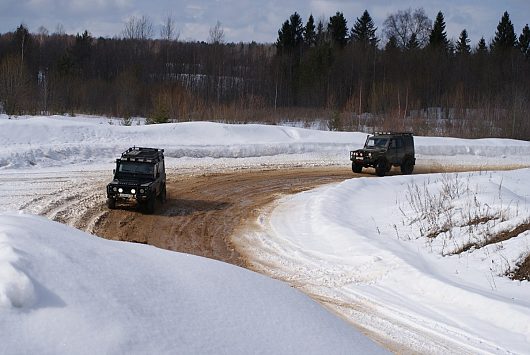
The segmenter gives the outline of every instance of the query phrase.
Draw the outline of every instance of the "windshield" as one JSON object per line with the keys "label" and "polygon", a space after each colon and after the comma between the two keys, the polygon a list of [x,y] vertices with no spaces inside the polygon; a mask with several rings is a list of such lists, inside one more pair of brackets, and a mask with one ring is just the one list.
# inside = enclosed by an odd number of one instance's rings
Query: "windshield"
{"label": "windshield", "polygon": [[368,148],[385,148],[388,142],[388,138],[382,138],[370,137],[367,141],[365,147]]}
{"label": "windshield", "polygon": [[119,163],[118,172],[124,174],[140,174],[153,175],[154,173],[154,165],[149,163],[130,162],[124,161]]}

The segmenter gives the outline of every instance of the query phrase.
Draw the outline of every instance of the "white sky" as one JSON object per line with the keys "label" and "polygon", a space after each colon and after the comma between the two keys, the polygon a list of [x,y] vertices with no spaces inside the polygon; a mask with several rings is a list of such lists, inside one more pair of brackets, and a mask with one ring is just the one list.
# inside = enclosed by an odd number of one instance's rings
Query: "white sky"
{"label": "white sky", "polygon": [[423,7],[432,20],[440,10],[444,13],[449,37],[457,38],[462,29],[466,28],[473,45],[483,36],[488,42],[493,36],[497,25],[504,11],[508,11],[515,28],[516,34],[520,34],[525,24],[530,22],[530,0],[471,0],[465,1],[449,0],[445,1],[421,0],[392,1],[384,0],[361,0],[357,1],[345,0],[281,0],[260,1],[238,0],[205,0],[187,1],[153,0],[149,1],[129,0],[0,0],[0,33],[12,31],[21,23],[26,24],[32,32],[36,32],[40,26],[46,27],[50,32],[54,32],[58,24],[62,24],[66,32],[74,34],[87,29],[92,35],[110,37],[120,34],[127,19],[131,16],[148,15],[155,24],[155,35],[158,35],[162,19],[169,14],[173,15],[181,34],[179,39],[188,40],[207,40],[209,28],[220,20],[225,32],[225,39],[230,42],[275,42],[280,25],[295,11],[300,13],[305,23],[311,12],[316,19],[323,17],[328,18],[337,11],[344,12],[350,28],[366,8],[381,30],[384,19],[390,14],[400,9]]}

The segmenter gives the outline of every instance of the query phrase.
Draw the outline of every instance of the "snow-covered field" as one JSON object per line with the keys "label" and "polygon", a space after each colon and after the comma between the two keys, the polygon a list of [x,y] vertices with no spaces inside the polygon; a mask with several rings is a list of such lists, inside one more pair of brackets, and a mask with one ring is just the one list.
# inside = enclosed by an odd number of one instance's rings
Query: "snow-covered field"
{"label": "snow-covered field", "polygon": [[[362,146],[366,134],[326,132],[279,126],[213,124],[206,122],[124,127],[104,118],[26,117],[11,119],[0,115],[0,343],[7,353],[138,352],[171,353],[329,353],[374,352],[381,351],[358,332],[289,286],[229,265],[141,245],[105,241],[33,215],[54,206],[39,206],[58,190],[83,198],[84,192],[105,181],[117,155],[131,145],[164,147],[170,168],[195,173],[202,171],[300,165],[349,165],[349,150]],[[490,239],[527,222],[530,217],[530,169],[508,171],[354,179],[281,199],[260,217],[255,230],[237,236],[262,271],[290,283],[385,343],[395,342],[422,352],[457,351],[461,352],[526,353],[530,347],[530,284],[505,277],[530,250],[528,230],[507,240],[488,244]],[[470,140],[447,138],[415,137],[418,165],[460,165],[477,168],[530,166],[530,142],[494,139]]]}

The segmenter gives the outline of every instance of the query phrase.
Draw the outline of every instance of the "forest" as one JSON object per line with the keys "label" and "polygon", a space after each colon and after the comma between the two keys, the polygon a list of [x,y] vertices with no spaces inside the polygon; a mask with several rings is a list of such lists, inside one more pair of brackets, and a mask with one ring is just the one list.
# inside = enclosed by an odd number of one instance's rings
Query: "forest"
{"label": "forest", "polygon": [[0,111],[12,116],[27,114],[91,114],[120,117],[125,125],[133,123],[133,117],[145,117],[152,123],[204,120],[237,123],[257,122],[275,124],[293,120],[309,125],[317,121],[325,123],[327,129],[348,131],[405,130],[424,135],[449,135],[459,137],[502,137],[530,140],[530,31],[528,24],[517,33],[507,12],[501,15],[497,27],[492,26],[492,39],[470,43],[466,29],[462,29],[458,39],[448,39],[443,12],[438,12],[433,22],[422,8],[397,11],[388,15],[381,29],[377,28],[368,11],[351,21],[351,26],[342,12],[317,20],[311,15],[305,20],[296,12],[278,26],[277,43],[226,43],[220,22],[211,28],[208,42],[179,41],[174,19],[168,16],[157,37],[153,25],[147,17],[132,17],[124,26],[123,32],[111,38],[93,37],[89,29],[77,35],[70,35],[59,30],[51,33],[43,27],[31,34],[23,23],[11,32],[0,34]]}

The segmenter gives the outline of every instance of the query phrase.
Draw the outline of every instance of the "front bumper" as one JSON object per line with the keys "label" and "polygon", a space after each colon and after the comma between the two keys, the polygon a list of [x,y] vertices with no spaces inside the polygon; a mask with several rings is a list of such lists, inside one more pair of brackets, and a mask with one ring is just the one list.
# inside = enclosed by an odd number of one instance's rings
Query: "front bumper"
{"label": "front bumper", "polygon": [[139,201],[144,201],[148,199],[149,190],[147,188],[139,186],[118,185],[112,184],[107,185],[107,198],[120,199],[135,199]]}
{"label": "front bumper", "polygon": [[355,163],[360,165],[367,166],[372,166],[374,165],[376,160],[374,155],[370,153],[356,152],[358,151],[351,151],[350,154],[350,160]]}

